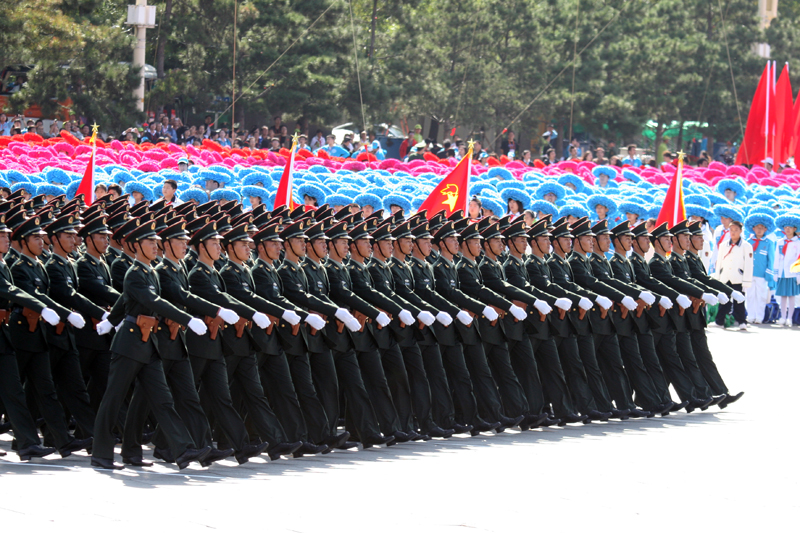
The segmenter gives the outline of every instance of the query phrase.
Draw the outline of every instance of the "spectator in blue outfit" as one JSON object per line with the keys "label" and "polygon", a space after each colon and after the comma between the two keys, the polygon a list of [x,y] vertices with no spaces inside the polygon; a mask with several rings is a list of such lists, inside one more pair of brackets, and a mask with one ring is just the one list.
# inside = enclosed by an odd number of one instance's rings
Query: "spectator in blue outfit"
{"label": "spectator in blue outfit", "polygon": [[642,162],[640,158],[636,154],[636,144],[631,144],[627,146],[627,155],[622,161],[623,165],[630,165],[634,167],[638,168],[642,166]]}
{"label": "spectator in blue outfit", "polygon": [[768,215],[760,213],[748,216],[745,222],[745,227],[750,234],[748,241],[752,248],[754,260],[753,267],[753,278],[751,286],[745,291],[748,320],[756,324],[761,323],[765,314],[765,310],[770,298],[770,290],[774,290],[775,284],[773,270],[775,251],[775,246],[771,240],[767,238],[767,234],[772,232],[775,227],[774,219]]}

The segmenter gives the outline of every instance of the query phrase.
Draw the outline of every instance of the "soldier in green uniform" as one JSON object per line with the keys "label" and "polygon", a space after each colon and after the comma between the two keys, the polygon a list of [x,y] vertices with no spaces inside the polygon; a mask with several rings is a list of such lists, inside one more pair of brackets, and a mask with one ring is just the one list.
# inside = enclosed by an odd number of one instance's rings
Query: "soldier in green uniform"
{"label": "soldier in green uniform", "polygon": [[[302,446],[302,442],[288,442],[283,428],[272,412],[264,395],[257,372],[255,356],[252,352],[232,353],[223,344],[221,331],[215,330],[214,317],[206,316],[204,320],[212,326],[203,335],[191,333],[187,334],[187,346],[197,387],[201,387],[200,395],[213,411],[216,421],[237,453],[244,451],[249,439],[244,423],[232,403],[227,363],[229,358],[232,365],[231,376],[235,375],[248,403],[248,413],[261,439],[270,444],[267,450],[271,459],[276,460],[283,455],[290,455]],[[248,317],[260,328],[268,328],[270,320],[266,315],[240,302],[225,292],[225,283],[214,267],[214,262],[220,258],[221,246],[216,222],[210,222],[195,233],[190,242],[198,252],[198,262],[189,274],[190,291],[205,300],[225,308],[230,308],[238,315]],[[236,320],[225,320],[229,323],[239,322],[237,315]]]}
{"label": "soldier in green uniform", "polygon": [[[734,290],[729,286],[705,275],[699,278],[692,275],[687,253],[691,248],[691,231],[688,226],[688,221],[684,220],[672,227],[669,232],[673,234],[672,241],[672,253],[670,257],[671,266],[676,276],[699,287],[705,292],[704,299],[709,295],[714,296],[721,303],[727,303],[729,299],[734,297]],[[706,334],[707,320],[704,305],[696,312],[688,314],[691,331],[690,334],[692,349],[702,374],[714,396],[714,400],[711,405],[716,405],[726,400],[728,389],[717,368],[709,349]]]}
{"label": "soldier in green uniform", "polygon": [[[656,349],[666,376],[672,384],[682,401],[690,401],[685,410],[691,413],[694,409],[706,406],[713,400],[705,391],[696,389],[695,379],[702,376],[698,370],[693,370],[688,366],[690,360],[685,357],[693,359],[693,355],[683,354],[678,351],[687,347],[691,351],[691,344],[687,334],[685,315],[686,309],[692,306],[691,299],[653,275],[652,264],[647,262],[644,257],[651,247],[655,245],[656,237],[647,231],[643,223],[633,228],[634,238],[632,243],[633,253],[631,259],[636,278],[642,286],[655,293],[666,296],[676,303],[665,314],[663,319],[655,321],[656,325],[653,332]],[[658,227],[659,238],[663,238],[664,244],[659,246],[663,254],[663,247],[671,244],[666,224]],[[662,273],[669,268],[668,260],[658,261],[658,268]],[[705,387],[705,381],[701,379],[700,386]],[[681,291],[685,288],[677,284]]]}
{"label": "soldier in green uniform", "polygon": [[[601,370],[608,391],[618,410],[627,411],[626,416],[636,418],[653,415],[648,411],[638,410],[632,398],[633,392],[622,359],[613,323],[620,311],[614,303],[620,304],[630,311],[635,311],[637,307],[635,300],[595,277],[589,256],[593,252],[594,235],[587,218],[583,218],[571,227],[575,238],[572,252],[568,259],[576,284],[598,295],[596,301],[597,305],[589,314],[589,322],[591,333],[586,340],[586,351],[594,349],[595,357]],[[632,365],[628,372],[646,373],[642,361],[629,357]],[[655,396],[651,383],[642,386],[647,394],[647,403],[654,406]]]}
{"label": "soldier in green uniform", "polygon": [[107,265],[109,265],[109,274],[110,272],[110,267],[116,259],[123,255],[121,244],[113,239],[113,233],[123,225],[130,217],[126,209],[122,209],[110,214],[106,220],[106,224],[108,228],[112,233],[109,239],[109,244],[104,256]]}
{"label": "soldier in green uniform", "polygon": [[114,233],[111,238],[114,243],[121,248],[122,252],[111,264],[111,272],[112,286],[117,292],[122,292],[125,274],[132,265],[134,260],[133,244],[127,241],[127,235],[140,224],[140,220],[131,218],[121,225]]}
{"label": "soldier in green uniform", "polygon": [[[329,376],[337,377],[347,403],[347,417],[354,428],[358,439],[364,448],[387,444],[394,441],[394,435],[382,436],[369,396],[364,384],[352,342],[344,327],[351,331],[361,326],[348,310],[335,304],[330,297],[332,285],[323,261],[328,252],[327,241],[331,239],[347,239],[347,225],[343,222],[332,227],[324,234],[324,221],[307,229],[310,242],[308,247],[303,227],[308,224],[305,220],[285,226],[280,235],[284,241],[285,257],[279,271],[287,299],[308,311],[319,313],[326,321],[323,339],[318,336],[321,332],[308,336],[312,374],[330,422],[334,427],[339,416],[339,392],[328,382]],[[335,368],[331,369],[327,355],[327,349],[331,353]],[[301,257],[305,259],[300,266]]]}
{"label": "soldier in green uniform", "polygon": [[[330,452],[331,448],[324,444],[317,444],[309,440],[308,430],[293,383],[288,361],[284,353],[279,353],[277,357],[262,358],[260,366],[256,359],[256,353],[262,353],[265,347],[256,341],[260,332],[267,332],[262,328],[253,328],[245,326],[241,329],[228,328],[223,334],[223,344],[229,354],[226,360],[230,383],[237,382],[248,411],[252,411],[256,389],[249,385],[248,375],[242,376],[241,372],[250,372],[249,367],[255,361],[261,381],[266,381],[267,387],[261,387],[270,391],[278,412],[277,419],[270,409],[268,415],[283,426],[289,440],[302,442],[302,446],[294,452],[294,457]],[[256,294],[254,280],[244,263],[250,257],[250,245],[254,241],[248,236],[246,224],[242,224],[223,234],[223,243],[226,249],[228,260],[220,273],[229,294],[237,300],[268,316],[280,317],[279,329],[285,331],[298,326],[302,318],[293,308],[285,308]],[[297,328],[294,336],[303,337]],[[323,440],[317,435],[317,441]]]}
{"label": "soldier in green uniform", "polygon": [[[8,251],[10,242],[10,230],[6,227],[4,215],[0,215],[0,399],[5,409],[6,419],[10,421],[17,444],[17,452],[21,460],[28,460],[33,457],[43,457],[56,452],[54,448],[42,446],[34,420],[27,405],[16,355],[10,338],[8,325],[11,306],[19,306],[40,313],[46,308],[37,298],[14,286],[11,272],[3,257]],[[38,383],[35,378],[27,377],[33,383]]]}
{"label": "soldier in green uniform", "polygon": [[[99,216],[88,222],[78,232],[86,244],[86,251],[76,264],[79,283],[78,292],[92,302],[105,309],[110,310],[121,295],[111,285],[111,276],[106,257],[111,232],[106,224],[106,218]],[[112,335],[101,336],[97,334],[94,324],[75,331],[76,341],[80,356],[82,373],[87,385],[92,407],[96,413],[106,389],[111,353],[110,348]]]}
{"label": "soldier in green uniform", "polygon": [[67,324],[55,327],[48,326],[48,344],[52,371],[59,398],[75,419],[84,436],[92,436],[96,410],[92,406],[83,375],[73,327],[78,330],[94,329],[92,325],[87,326],[86,320],[98,322],[105,318],[109,313],[78,292],[79,279],[74,261],[69,257],[75,248],[76,228],[78,221],[72,214],[54,220],[47,228],[54,251],[45,266],[50,281],[49,294],[52,299],[68,309],[77,310],[69,315]]}
{"label": "soldier in green uniform", "polygon": [[[528,239],[532,235],[548,238],[546,223],[543,221],[531,228],[530,236],[524,229],[524,223],[516,222],[503,232],[509,255],[503,266],[506,282],[536,299],[543,299],[561,311],[556,313],[540,314],[539,310],[535,308],[530,311],[524,322],[507,324],[506,328],[509,332],[509,340],[513,358],[516,347],[511,347],[511,340],[520,335],[516,330],[521,325],[536,360],[539,374],[539,378],[546,393],[545,398],[551,403],[555,419],[545,421],[541,425],[549,425],[554,422],[560,425],[587,421],[588,415],[578,415],[571,397],[549,322],[559,313],[567,313],[572,307],[572,301],[564,296],[556,297],[532,285],[530,281],[524,256]],[[542,277],[543,282],[548,282],[547,278]],[[546,264],[540,265],[546,270]]]}
{"label": "soldier in green uniform", "polygon": [[[212,447],[211,452],[201,461],[203,466],[228,457],[235,452],[229,448],[221,449],[213,448],[210,425],[201,405],[186,347],[184,328],[166,317],[161,316],[155,334],[166,380],[173,398],[176,410],[187,428],[196,448]],[[200,298],[189,291],[188,275],[182,262],[182,258],[186,252],[188,237],[185,222],[179,220],[160,232],[161,243],[164,253],[164,260],[154,269],[159,281],[162,298],[183,312],[197,312],[203,315],[231,314],[231,310],[225,310]],[[139,466],[152,466],[142,458],[142,430],[151,408],[142,387],[136,386],[127,412],[122,449],[123,463]],[[169,448],[169,441],[158,427],[153,438],[155,446],[154,457],[173,463],[175,455]],[[240,464],[261,453],[257,445],[248,444],[239,452],[237,459]]]}
{"label": "soldier in green uniform", "polygon": [[[278,221],[267,225],[252,236],[256,246],[257,260],[250,270],[254,285],[255,293],[266,300],[278,304],[281,308],[292,311],[301,317],[307,328],[301,328],[297,334],[292,334],[291,327],[275,328],[269,333],[264,330],[254,330],[253,334],[263,350],[258,354],[259,360],[277,357],[287,357],[291,379],[308,433],[308,439],[316,445],[325,444],[331,449],[340,448],[345,445],[349,436],[348,432],[336,433],[336,419],[331,423],[321,397],[315,385],[312,361],[317,359],[310,353],[311,337],[320,335],[325,326],[325,321],[317,314],[308,313],[283,296],[283,282],[273,263],[279,259],[283,241],[278,234]],[[328,369],[332,371],[332,375],[319,375],[323,387],[337,389],[334,363],[327,349]],[[269,380],[262,370],[262,382]],[[338,409],[338,391],[335,395]]]}
{"label": "soldier in green uniform", "polygon": [[13,308],[10,318],[8,331],[16,353],[19,372],[32,386],[31,391],[47,424],[47,429],[63,458],[75,451],[92,447],[92,438],[75,439],[68,432],[63,408],[58,400],[50,363],[49,350],[42,320],[54,327],[61,322],[66,322],[73,313],[48,296],[49,280],[46,270],[38,259],[43,247],[42,232],[39,217],[33,217],[21,223],[11,237],[17,242],[22,254],[11,269],[14,284],[24,292],[38,299],[42,309],[19,306]]}
{"label": "soldier in green uniform", "polygon": [[135,254],[135,263],[125,275],[122,294],[108,318],[97,325],[98,334],[107,334],[116,323],[119,327],[112,343],[112,355],[107,389],[100,406],[95,424],[95,439],[92,455],[92,466],[108,469],[124,468],[113,461],[115,439],[112,433],[119,411],[134,379],[147,397],[159,426],[164,433],[179,468],[183,469],[192,461],[202,462],[211,451],[211,446],[195,449],[192,438],[174,407],[173,399],[166,382],[154,330],[160,317],[168,318],[201,334],[207,329],[204,323],[160,298],[159,278],[149,264],[156,257],[158,247],[154,221],[130,231],[128,237]]}

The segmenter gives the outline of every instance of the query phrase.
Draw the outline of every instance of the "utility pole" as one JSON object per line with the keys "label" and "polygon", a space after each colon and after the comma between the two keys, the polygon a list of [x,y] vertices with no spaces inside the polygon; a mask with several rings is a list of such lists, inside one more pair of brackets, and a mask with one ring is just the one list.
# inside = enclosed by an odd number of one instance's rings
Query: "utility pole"
{"label": "utility pole", "polygon": [[137,101],[137,110],[143,113],[144,109],[145,81],[144,73],[145,63],[146,39],[146,29],[155,27],[156,11],[156,6],[148,6],[146,0],[136,0],[136,5],[128,5],[128,15],[126,24],[134,26],[136,40],[133,53],[133,65],[140,68],[140,76],[139,85],[134,91],[134,95]]}

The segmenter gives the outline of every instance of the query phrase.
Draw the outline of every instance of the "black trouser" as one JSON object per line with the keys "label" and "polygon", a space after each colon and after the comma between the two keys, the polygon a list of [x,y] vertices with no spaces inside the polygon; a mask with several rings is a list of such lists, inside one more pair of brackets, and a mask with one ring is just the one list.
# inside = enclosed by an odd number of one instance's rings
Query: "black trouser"
{"label": "black trouser", "polygon": [[[442,354],[438,345],[418,345],[422,361],[429,385],[431,405],[431,412],[433,423],[442,428],[453,429],[455,422],[455,409],[444,365]],[[427,432],[425,425],[420,421],[421,429]]]}
{"label": "black trouser", "polygon": [[[351,433],[361,441],[367,437],[379,434],[379,429],[376,415],[362,377],[362,373],[354,350],[351,349],[345,352],[333,351],[333,357],[340,386],[345,398],[346,406],[346,420],[348,428],[352,428]],[[338,395],[333,400],[338,404]],[[329,399],[326,403],[331,403]]]}
{"label": "black trouser", "polygon": [[509,341],[508,346],[502,346],[486,344],[487,358],[502,399],[503,412],[509,416],[516,417],[520,415],[537,414],[541,413],[544,406],[543,393],[535,358],[526,335],[522,341]]}
{"label": "black trouser", "polygon": [[[167,384],[172,395],[176,411],[185,425],[194,443],[194,449],[212,445],[209,422],[201,405],[189,358],[178,360],[161,360]],[[141,385],[136,385],[133,396],[129,405],[125,422],[122,449],[123,458],[142,456],[141,438],[143,429],[151,409],[148,399]],[[156,448],[165,448],[170,445],[159,425],[152,440]]]}
{"label": "black trouser", "polygon": [[[244,356],[229,356],[225,358],[229,386],[235,384],[241,395],[249,419],[262,441],[270,443],[270,448],[288,441],[287,436],[281,423],[272,410],[266,397],[261,382],[255,354]],[[271,366],[267,373],[268,380],[279,373],[273,371],[272,366],[278,366],[281,376],[280,380],[287,380],[291,385],[291,379],[285,357],[276,357],[282,361],[270,361]],[[294,401],[297,406],[297,414],[301,428],[305,431],[305,426],[295,394]],[[296,440],[307,440],[307,436],[304,432],[301,437]]]}
{"label": "black trouser", "polygon": [[51,371],[59,399],[75,420],[83,435],[89,437],[93,435],[96,412],[92,406],[83,375],[79,355],[76,350],[65,350],[51,345],[49,352]]}
{"label": "black trouser", "polygon": [[[593,397],[599,410],[605,412],[610,412],[613,408],[609,391],[597,359],[597,354],[593,337],[590,333],[589,335],[577,335],[578,350],[586,373],[587,381]],[[625,408],[618,405],[620,410]]]}
{"label": "black trouser", "polygon": [[[335,426],[332,433],[326,411],[315,388],[309,354],[302,355],[288,355],[287,359],[298,402],[302,411],[301,415],[304,420],[307,431],[307,439],[316,444],[322,444],[325,439],[336,434]],[[286,423],[283,428],[286,429]]]}
{"label": "black trouser", "polygon": [[636,334],[640,355],[653,384],[660,403],[666,403],[672,401],[667,380],[661,365],[655,345],[654,336],[649,332]]}
{"label": "black trouser", "polygon": [[388,349],[379,348],[383,368],[399,424],[399,429],[404,432],[416,431],[412,404],[411,387],[403,356],[398,345],[394,344]]}
{"label": "black trouser", "polygon": [[98,408],[106,389],[108,377],[111,354],[110,350],[92,350],[87,348],[79,347],[79,354],[82,374],[88,391],[92,408],[96,411]]}
{"label": "black trouser", "polygon": [[323,353],[309,353],[309,361],[313,385],[326,416],[327,423],[325,431],[327,436],[337,435],[337,425],[340,411],[339,404],[339,387],[336,366],[332,352],[326,349]]}
{"label": "black trouser", "polygon": [[577,342],[577,336],[571,334],[565,337],[558,336],[554,339],[572,398],[581,414],[586,414],[591,411],[597,410],[597,404],[594,399],[588,380],[587,373],[580,354]]}
{"label": "black trouser", "polygon": [[189,357],[196,386],[199,390],[202,407],[212,425],[221,429],[226,440],[220,435],[217,440],[231,446],[237,452],[241,451],[245,445],[249,443],[249,437],[242,419],[232,403],[226,359],[208,359],[191,355]]}
{"label": "black trouser", "polygon": [[690,401],[699,397],[695,388],[691,378],[684,366],[682,360],[677,351],[677,338],[675,330],[669,330],[665,333],[653,333],[653,337],[655,348],[661,363],[665,376],[675,389],[681,401]]}
{"label": "black trouser", "polygon": [[[554,414],[558,419],[570,414],[574,414],[576,410],[570,395],[565,376],[559,357],[558,351],[553,337],[546,339],[539,339],[533,336],[528,336],[529,341],[538,365],[540,379],[547,399],[552,405]],[[529,398],[529,403],[533,404]]]}
{"label": "black trouser", "polygon": [[693,350],[692,341],[690,332],[676,332],[676,350],[684,367],[687,371],[692,382],[698,398],[709,398],[712,393],[701,371]]}
{"label": "black trouser", "polygon": [[383,367],[380,354],[377,350],[355,351],[364,386],[367,392],[382,433],[391,434],[400,430],[400,423]]}
{"label": "black trouser", "polygon": [[644,362],[637,337],[633,334],[629,336],[616,335],[619,345],[619,351],[624,363],[625,371],[636,394],[636,404],[647,410],[654,410],[663,401],[654,384],[647,367]]}
{"label": "black trouser", "polygon": [[465,425],[473,425],[486,423],[478,414],[478,409],[476,397],[474,393],[470,373],[467,367],[465,355],[461,343],[453,346],[441,346],[442,359],[454,403],[455,418],[458,423]]}
{"label": "black trouser", "polygon": [[[17,348],[16,352],[17,366],[20,377],[25,380],[25,389],[35,400],[35,404],[46,423],[48,431],[52,437],[56,446],[60,448],[73,441],[73,437],[69,434],[63,408],[58,399],[51,372],[50,359],[47,352],[30,352]],[[123,392],[123,398],[127,391]]]}
{"label": "black trouser", "polygon": [[107,389],[97,414],[93,447],[93,456],[103,459],[113,459],[115,438],[112,432],[118,418],[120,409],[129,389],[135,380],[148,400],[154,415],[168,443],[170,449],[176,458],[194,445],[192,438],[175,408],[172,396],[167,385],[161,361],[154,353],[148,363],[141,363],[117,353],[112,353]]}
{"label": "black trouser", "polygon": [[705,328],[691,331],[691,339],[692,349],[696,360],[703,377],[715,396],[728,393],[728,389],[723,380],[718,370],[708,346],[707,336]]}
{"label": "black trouser", "polygon": [[22,450],[28,447],[41,444],[35,422],[28,408],[24,391],[22,386],[16,357],[12,354],[0,355],[0,398],[4,406],[7,419],[11,423],[18,450]]}
{"label": "black trouser", "polygon": [[[718,311],[715,319],[716,325],[724,326],[726,316],[732,313],[737,324],[746,324],[746,307],[745,302],[738,303],[730,299],[728,303],[724,304],[719,303]],[[726,284],[733,289],[740,292],[743,292],[743,287],[741,283],[735,284],[728,282]]]}
{"label": "black trouser", "polygon": [[[292,377],[289,360],[285,354],[276,355],[259,353],[255,357],[258,369],[259,383],[268,400],[267,408],[270,414],[266,415],[272,424],[276,423],[281,426],[285,435],[281,441],[274,441],[262,435],[256,428],[254,415],[250,414],[245,417],[243,413],[248,412],[243,389],[238,382],[231,381],[231,392],[234,404],[240,410],[248,428],[273,445],[288,441],[292,442],[309,440],[308,430]],[[226,358],[230,375],[231,357]]]}
{"label": "black trouser", "polygon": [[504,416],[502,402],[487,359],[483,344],[463,345],[464,357],[471,380],[477,402],[478,412],[483,419],[493,422],[500,421]]}

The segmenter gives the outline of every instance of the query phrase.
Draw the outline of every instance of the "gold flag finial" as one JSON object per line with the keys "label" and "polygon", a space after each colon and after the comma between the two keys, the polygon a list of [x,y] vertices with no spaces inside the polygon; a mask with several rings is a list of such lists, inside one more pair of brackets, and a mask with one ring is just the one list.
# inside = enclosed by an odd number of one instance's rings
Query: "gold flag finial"
{"label": "gold flag finial", "polygon": [[294,131],[296,132],[292,135],[292,139],[293,145],[297,143],[299,139],[299,135],[297,131]]}
{"label": "gold flag finial", "polygon": [[684,161],[686,154],[681,150],[677,153],[679,161],[680,162]]}
{"label": "gold flag finial", "polygon": [[90,143],[94,144],[96,140],[99,127],[95,122],[92,126],[92,135],[90,139]]}
{"label": "gold flag finial", "polygon": [[468,142],[468,151],[472,151],[475,143],[476,142],[472,139],[471,138]]}

